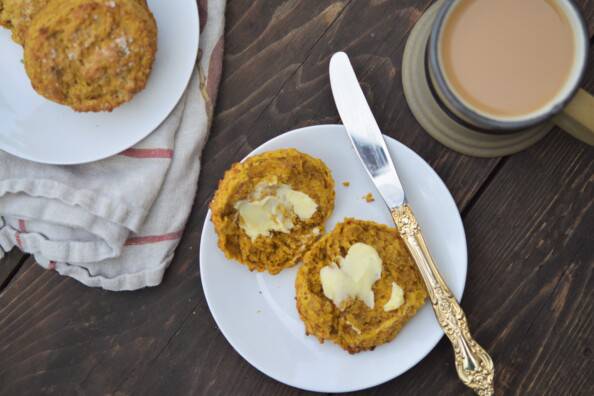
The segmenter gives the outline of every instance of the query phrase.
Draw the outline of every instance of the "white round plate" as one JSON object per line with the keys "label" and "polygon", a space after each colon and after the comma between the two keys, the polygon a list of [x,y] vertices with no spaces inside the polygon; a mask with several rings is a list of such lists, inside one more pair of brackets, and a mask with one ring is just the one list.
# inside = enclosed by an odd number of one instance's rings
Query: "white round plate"
{"label": "white round plate", "polygon": [[22,48],[10,39],[10,30],[0,29],[0,135],[0,149],[19,157],[38,162],[52,164],[79,164],[106,158],[129,148],[150,134],[171,112],[183,93],[193,70],[198,50],[199,28],[196,0],[179,0],[173,1],[149,0],[148,4],[156,19],[158,27],[158,48],[152,73],[145,89],[139,93],[129,102],[110,112],[90,113],[78,113],[67,107],[52,102],[39,95],[33,90],[24,69]]}
{"label": "white round plate", "polygon": [[[246,267],[226,259],[217,246],[217,238],[208,212],[202,233],[200,252],[200,265],[202,284],[210,310],[219,328],[236,351],[261,372],[281,382],[301,389],[323,392],[347,392],[371,387],[397,377],[416,364],[430,352],[443,335],[430,307],[427,303],[402,330],[396,339],[371,351],[350,355],[332,342],[321,344],[312,336],[306,336],[303,324],[296,310],[294,284],[297,267],[288,269],[275,276],[262,273],[249,272]],[[394,139],[386,137],[386,142],[395,163],[409,200],[415,211],[433,255],[443,275],[457,298],[461,298],[465,284],[467,268],[467,252],[465,235],[461,219],[454,201],[444,183],[428,164],[415,153]],[[355,154],[342,125],[321,125],[296,130],[277,137],[257,148],[250,155],[281,148],[294,148],[323,160],[331,170],[336,183],[336,204],[334,212],[326,225],[329,231],[345,217],[372,220],[393,226],[390,215]],[[369,191],[377,200],[370,204],[361,199]],[[342,181],[350,181],[350,187],[343,187]]]}

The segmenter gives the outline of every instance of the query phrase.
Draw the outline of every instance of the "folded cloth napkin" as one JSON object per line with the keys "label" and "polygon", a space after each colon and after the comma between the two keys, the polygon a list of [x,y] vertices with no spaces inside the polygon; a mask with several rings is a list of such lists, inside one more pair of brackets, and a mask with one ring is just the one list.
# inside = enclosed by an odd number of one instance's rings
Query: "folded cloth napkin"
{"label": "folded cloth napkin", "polygon": [[159,284],[178,244],[194,200],[200,168],[201,153],[207,137],[222,66],[225,0],[198,0],[201,29],[199,59],[187,90],[174,110],[154,132],[135,146],[111,158],[93,163],[73,166],[56,166],[39,164],[20,159],[0,151],[0,259],[15,246],[33,255],[40,266],[74,278],[87,286],[100,287],[109,290],[132,290]]}

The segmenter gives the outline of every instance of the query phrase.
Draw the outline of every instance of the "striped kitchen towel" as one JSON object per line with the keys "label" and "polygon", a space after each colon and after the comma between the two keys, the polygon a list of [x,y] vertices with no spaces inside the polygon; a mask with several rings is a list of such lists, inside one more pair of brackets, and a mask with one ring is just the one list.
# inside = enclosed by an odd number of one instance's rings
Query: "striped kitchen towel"
{"label": "striped kitchen towel", "polygon": [[149,136],[135,146],[111,158],[93,163],[73,166],[56,166],[39,164],[20,159],[0,151],[0,259],[15,246],[34,256],[39,265],[75,279],[86,285],[111,290],[133,290],[160,284],[180,239],[194,200],[200,168],[201,153],[207,138],[222,67],[225,0],[198,0],[201,29],[199,58],[192,78],[184,95],[170,116]]}

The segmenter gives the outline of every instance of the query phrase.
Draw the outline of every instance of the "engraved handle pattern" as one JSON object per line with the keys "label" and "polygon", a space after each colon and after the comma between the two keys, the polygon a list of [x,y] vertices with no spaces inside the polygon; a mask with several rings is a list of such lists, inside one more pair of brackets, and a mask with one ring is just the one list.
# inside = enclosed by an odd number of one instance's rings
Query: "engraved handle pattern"
{"label": "engraved handle pattern", "polygon": [[416,263],[424,281],[436,316],[440,325],[451,342],[455,353],[455,363],[458,374],[463,383],[474,390],[477,395],[484,396],[493,395],[494,366],[491,358],[488,354],[471,336],[466,316],[439,272],[429,252],[416,219],[410,207],[405,204],[391,210],[392,215],[400,234]]}

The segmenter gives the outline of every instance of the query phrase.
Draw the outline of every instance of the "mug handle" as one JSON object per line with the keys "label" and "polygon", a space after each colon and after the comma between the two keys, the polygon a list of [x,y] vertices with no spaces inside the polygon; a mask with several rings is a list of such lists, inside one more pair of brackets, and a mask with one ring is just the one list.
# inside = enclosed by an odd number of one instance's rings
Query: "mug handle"
{"label": "mug handle", "polygon": [[579,89],[574,97],[569,103],[553,120],[555,124],[576,138],[594,147],[594,96],[583,89]]}

